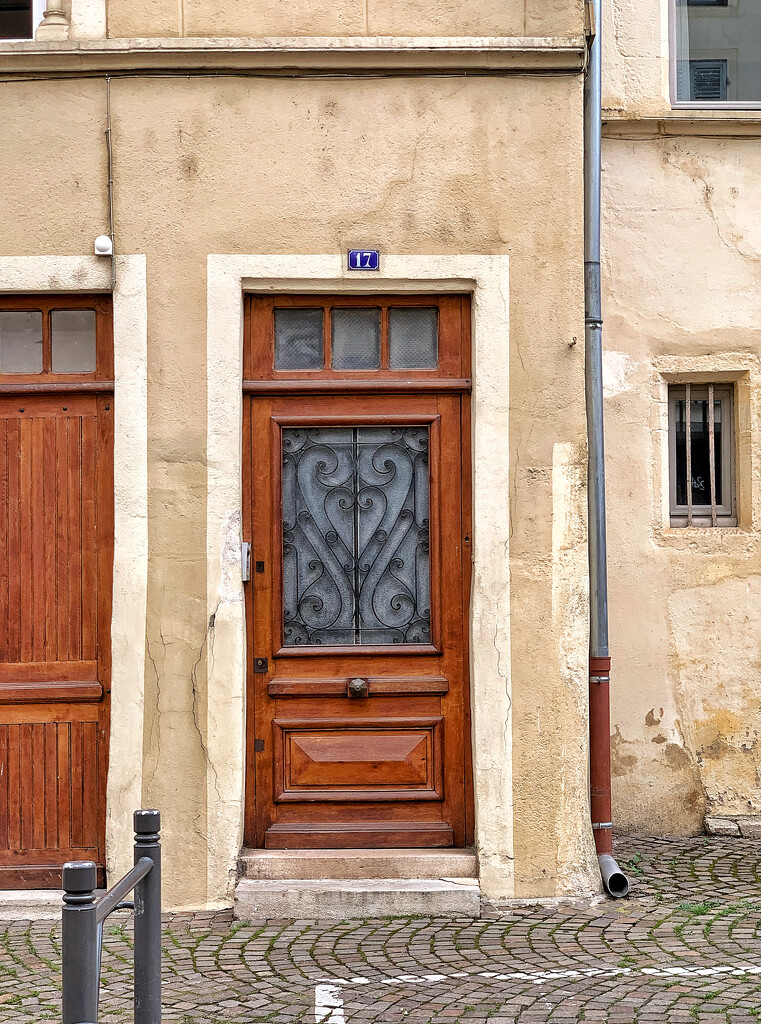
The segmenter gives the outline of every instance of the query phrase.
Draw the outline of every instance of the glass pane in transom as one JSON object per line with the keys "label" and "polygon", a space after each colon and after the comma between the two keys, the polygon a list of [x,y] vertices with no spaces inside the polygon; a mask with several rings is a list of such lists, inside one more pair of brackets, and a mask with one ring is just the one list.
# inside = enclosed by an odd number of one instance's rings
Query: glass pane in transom
{"label": "glass pane in transom", "polygon": [[435,307],[429,308],[389,308],[389,364],[392,369],[417,369],[436,368],[438,361],[438,311]]}
{"label": "glass pane in transom", "polygon": [[422,644],[431,642],[429,525],[429,428],[412,426],[285,427],[282,432],[283,562],[283,596],[284,646],[330,646]]}
{"label": "glass pane in transom", "polygon": [[323,309],[290,308],[274,310],[275,340],[275,370],[313,370],[322,369],[324,364],[323,349]]}
{"label": "glass pane in transom", "polygon": [[332,314],[332,369],[345,370],[379,369],[381,364],[380,357],[380,309],[349,308],[351,309],[333,309]]}
{"label": "glass pane in transom", "polygon": [[81,310],[55,310],[51,312],[52,371],[59,373],[90,373],[96,370],[96,318],[95,311],[91,309]]}
{"label": "glass pane in transom", "polygon": [[5,310],[0,312],[0,373],[15,374],[38,373],[43,370],[42,313],[37,310],[27,311]]}

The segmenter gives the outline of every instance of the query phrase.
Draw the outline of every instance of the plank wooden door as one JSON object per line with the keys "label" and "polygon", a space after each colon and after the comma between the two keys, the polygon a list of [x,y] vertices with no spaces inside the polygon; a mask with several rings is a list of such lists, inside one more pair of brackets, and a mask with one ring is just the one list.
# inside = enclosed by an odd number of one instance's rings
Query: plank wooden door
{"label": "plank wooden door", "polygon": [[[319,376],[251,382],[244,427],[249,469],[244,527],[252,543],[252,576],[248,589],[249,641],[246,844],[273,848],[466,846],[471,840],[467,625],[470,553],[467,380],[442,378],[438,366],[395,380],[390,367],[385,377],[325,371]],[[437,308],[440,350],[448,315],[462,333],[463,300]],[[388,363],[389,301],[375,306],[383,354],[374,361]],[[259,315],[263,349],[273,300],[254,311],[252,341]],[[322,330],[336,334],[334,311],[345,299],[323,309]],[[335,338],[327,337],[322,361],[329,366]]]}
{"label": "plank wooden door", "polygon": [[[101,884],[104,879],[105,774],[107,766],[113,499],[113,398],[94,370],[83,375],[46,373],[22,375],[9,384],[10,373],[2,374],[0,386],[0,888],[60,887],[60,866],[69,859],[93,859],[100,867]],[[94,316],[96,304],[103,347],[108,341],[109,324],[105,300],[89,300]],[[49,309],[57,304],[33,298],[32,304],[44,318],[48,367],[50,362]],[[67,305],[81,308],[85,300],[76,298]],[[21,345],[24,333],[17,330],[13,339]],[[81,392],[89,384],[97,393]],[[110,368],[99,365],[100,377]]]}

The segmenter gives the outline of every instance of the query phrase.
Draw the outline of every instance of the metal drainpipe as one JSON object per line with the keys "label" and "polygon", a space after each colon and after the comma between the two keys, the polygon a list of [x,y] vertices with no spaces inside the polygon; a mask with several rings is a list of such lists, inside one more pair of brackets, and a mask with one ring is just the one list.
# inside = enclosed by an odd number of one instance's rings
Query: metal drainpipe
{"label": "metal drainpipe", "polygon": [[627,895],[630,884],[612,856],[612,826],[609,686],[611,665],[608,642],[608,617],[602,367],[602,329],[600,263],[601,183],[601,0],[588,0],[589,30],[588,60],[584,83],[584,270],[585,292],[585,377],[588,450],[588,531],[590,592],[589,699],[590,792],[592,825],[603,884],[607,892],[616,899]]}

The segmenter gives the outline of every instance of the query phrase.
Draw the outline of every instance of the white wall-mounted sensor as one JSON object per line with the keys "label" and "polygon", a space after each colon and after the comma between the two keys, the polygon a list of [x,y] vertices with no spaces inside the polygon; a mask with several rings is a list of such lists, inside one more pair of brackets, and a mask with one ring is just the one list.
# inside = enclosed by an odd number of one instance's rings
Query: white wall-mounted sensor
{"label": "white wall-mounted sensor", "polygon": [[100,235],[95,239],[94,248],[95,254],[99,256],[109,256],[113,255],[113,247],[111,239],[108,235]]}

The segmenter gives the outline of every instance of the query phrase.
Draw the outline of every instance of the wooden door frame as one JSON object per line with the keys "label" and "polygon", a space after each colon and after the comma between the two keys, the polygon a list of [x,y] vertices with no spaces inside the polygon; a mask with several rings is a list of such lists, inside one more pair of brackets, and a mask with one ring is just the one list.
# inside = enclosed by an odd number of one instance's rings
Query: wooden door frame
{"label": "wooden door frame", "polygon": [[[42,313],[43,333],[43,371],[32,374],[0,374],[0,402],[3,406],[20,403],[20,414],[40,406],[56,408],[63,403],[63,411],[80,397],[88,397],[95,410],[95,432],[94,441],[96,518],[95,523],[95,570],[98,598],[96,614],[97,678],[93,683],[72,681],[69,686],[32,680],[32,672],[25,672],[21,665],[5,683],[0,672],[0,704],[6,708],[6,718],[23,717],[24,704],[51,705],[51,721],[59,720],[67,703],[72,707],[98,702],[97,727],[101,752],[97,768],[94,810],[97,839],[98,885],[104,885],[106,877],[106,796],[108,779],[112,664],[111,637],[113,598],[114,526],[114,370],[113,311],[111,295],[74,293],[57,295],[0,295],[0,310],[38,310]],[[96,338],[96,367],[91,373],[55,373],[51,371],[50,313],[54,310],[86,309],[95,310]],[[60,864],[52,852],[50,863],[7,865],[0,866],[0,885],[7,888],[60,887]]]}
{"label": "wooden door frame", "polygon": [[[248,540],[252,535],[251,511],[254,498],[252,474],[252,407],[256,397],[275,394],[290,398],[311,394],[341,396],[362,393],[369,397],[402,394],[409,396],[457,392],[460,396],[461,524],[467,543],[463,545],[461,572],[463,691],[462,723],[465,848],[474,844],[475,821],[474,806],[471,711],[470,606],[472,566],[470,541],[472,537],[472,482],[470,389],[471,343],[470,295],[451,293],[461,304],[460,314],[461,334],[455,340],[459,361],[455,365],[449,349],[447,364],[451,376],[444,376],[438,371],[416,371],[393,375],[387,372],[376,378],[373,372],[353,372],[340,377],[330,372],[288,374],[270,370],[266,379],[251,379],[254,366],[259,373],[267,374],[266,365],[252,361],[252,325],[250,315],[245,315],[244,350],[242,474],[242,537]],[[257,840],[255,750],[256,689],[253,667],[253,586],[244,586],[245,644],[245,688],[243,844],[249,847],[263,847]],[[406,306],[432,304],[451,299],[446,293],[429,296],[389,294],[381,294],[341,296],[341,305],[373,304],[390,299]],[[335,297],[321,293],[290,296],[289,305],[327,304]],[[311,422],[315,417],[296,415],[277,415],[278,424]],[[347,416],[345,421],[373,423],[388,417],[370,413],[364,416]],[[426,413],[418,417],[420,422],[430,423],[439,418]],[[410,422],[410,415],[398,414],[398,422]],[[327,421],[335,422],[336,417],[326,416]],[[250,297],[245,309],[251,308]]]}

